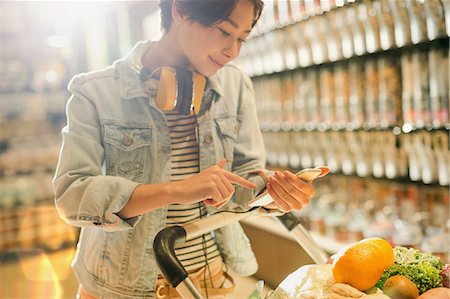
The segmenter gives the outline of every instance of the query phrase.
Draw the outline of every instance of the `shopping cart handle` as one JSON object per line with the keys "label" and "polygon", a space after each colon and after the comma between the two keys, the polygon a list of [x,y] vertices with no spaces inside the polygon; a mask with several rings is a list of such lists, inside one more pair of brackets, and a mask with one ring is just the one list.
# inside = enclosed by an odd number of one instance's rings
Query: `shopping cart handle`
{"label": "shopping cart handle", "polygon": [[300,218],[291,213],[287,213],[279,216],[276,216],[278,219],[285,227],[288,231],[292,231],[295,227],[301,223]]}
{"label": "shopping cart handle", "polygon": [[176,225],[176,226],[167,227],[160,231],[156,236],[153,243],[155,256],[159,268],[166,279],[170,283],[172,287],[176,288],[180,282],[184,281],[188,276],[186,271],[177,258],[175,252],[175,244],[178,242],[184,242],[186,238],[186,230],[181,226]]}
{"label": "shopping cart handle", "polygon": [[250,215],[271,215],[273,214],[261,208],[257,207],[245,212],[227,211],[220,212],[208,217],[203,218],[187,224],[167,227],[160,231],[154,239],[153,248],[158,266],[165,278],[173,288],[176,288],[178,293],[184,298],[202,298],[195,286],[188,276],[186,271],[176,256],[175,251],[175,244],[184,242],[188,239],[198,236],[226,225],[240,220]]}

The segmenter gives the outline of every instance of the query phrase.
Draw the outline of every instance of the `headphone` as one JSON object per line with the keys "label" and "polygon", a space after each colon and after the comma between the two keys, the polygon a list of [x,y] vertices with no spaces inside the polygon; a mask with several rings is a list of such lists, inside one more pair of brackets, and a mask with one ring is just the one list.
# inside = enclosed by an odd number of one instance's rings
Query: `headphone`
{"label": "headphone", "polygon": [[196,72],[193,72],[185,69],[169,67],[162,67],[151,72],[146,68],[142,68],[140,72],[140,77],[141,81],[145,82],[151,78],[159,80],[156,92],[156,106],[163,111],[176,111],[184,115],[198,115],[201,109],[203,93],[206,83],[206,77]]}

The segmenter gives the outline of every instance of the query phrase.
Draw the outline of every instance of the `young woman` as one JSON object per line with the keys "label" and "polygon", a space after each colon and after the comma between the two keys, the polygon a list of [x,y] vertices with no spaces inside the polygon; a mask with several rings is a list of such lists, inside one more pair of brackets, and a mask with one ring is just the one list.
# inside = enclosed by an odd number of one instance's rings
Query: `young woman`
{"label": "young woman", "polygon": [[[234,207],[248,208],[246,203],[266,186],[275,201],[267,208],[275,208],[285,211],[298,210],[308,203],[313,191],[311,184],[304,182],[288,171],[271,174],[268,183],[257,172],[265,166],[265,153],[256,115],[255,100],[250,79],[229,62],[237,57],[243,44],[260,16],[263,5],[261,0],[227,0],[215,1],[183,0],[161,0],[163,35],[160,40],[138,43],[128,56],[102,71],[76,76],[68,86],[72,94],[67,106],[67,124],[63,131],[63,144],[54,180],[56,208],[65,221],[81,228],[77,252],[72,265],[79,281],[81,298],[151,298],[158,297],[173,298],[178,296],[159,273],[153,254],[153,240],[156,234],[167,225],[191,222],[216,210]],[[182,244],[177,249],[178,256],[194,281],[208,298],[225,296],[233,291],[233,281],[226,272],[225,265],[242,275],[252,275],[258,267],[248,240],[237,223]],[[165,98],[166,94],[184,95],[173,102],[175,109],[167,109]],[[190,95],[200,87],[206,81],[205,89],[200,91],[201,103],[191,102]],[[182,106],[189,108],[181,111],[177,105],[187,100]],[[185,86],[189,92],[184,92],[179,86]]]}

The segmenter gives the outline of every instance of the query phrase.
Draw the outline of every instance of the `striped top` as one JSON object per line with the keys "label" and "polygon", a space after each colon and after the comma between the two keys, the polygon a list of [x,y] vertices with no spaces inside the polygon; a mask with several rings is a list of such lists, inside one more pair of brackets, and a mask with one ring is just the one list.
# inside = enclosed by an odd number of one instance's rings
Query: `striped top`
{"label": "striped top", "polygon": [[[185,179],[199,172],[199,152],[195,129],[196,125],[195,115],[182,115],[177,112],[166,112],[166,117],[170,133],[171,147],[171,181],[177,181]],[[199,237],[187,240],[184,244],[179,244],[175,247],[175,251],[180,261],[187,271],[197,269],[204,266],[207,259],[209,263],[220,255],[215,241],[211,233]],[[167,219],[166,226],[188,223],[205,216],[207,213],[206,208],[203,203],[198,203],[189,205],[171,204],[168,208]]]}

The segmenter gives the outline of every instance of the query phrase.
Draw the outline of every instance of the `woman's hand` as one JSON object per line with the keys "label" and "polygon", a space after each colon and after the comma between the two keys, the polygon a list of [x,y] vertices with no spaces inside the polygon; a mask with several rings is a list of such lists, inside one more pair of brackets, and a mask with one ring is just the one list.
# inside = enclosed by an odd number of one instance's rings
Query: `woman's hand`
{"label": "woman's hand", "polygon": [[215,165],[185,180],[174,182],[171,184],[179,195],[179,199],[176,203],[183,204],[190,204],[202,201],[207,205],[213,205],[218,208],[220,208],[225,205],[235,192],[234,184],[251,189],[256,188],[256,184],[253,183],[235,174],[224,169],[227,160],[221,160]]}
{"label": "woman's hand", "polygon": [[[273,199],[273,202],[265,207],[271,209],[275,208],[285,212],[301,209],[308,204],[314,193],[314,189],[311,182],[306,182],[296,176],[296,175],[289,171],[276,171],[274,176],[268,177],[267,190]],[[330,171],[325,166],[320,177],[325,175]]]}

